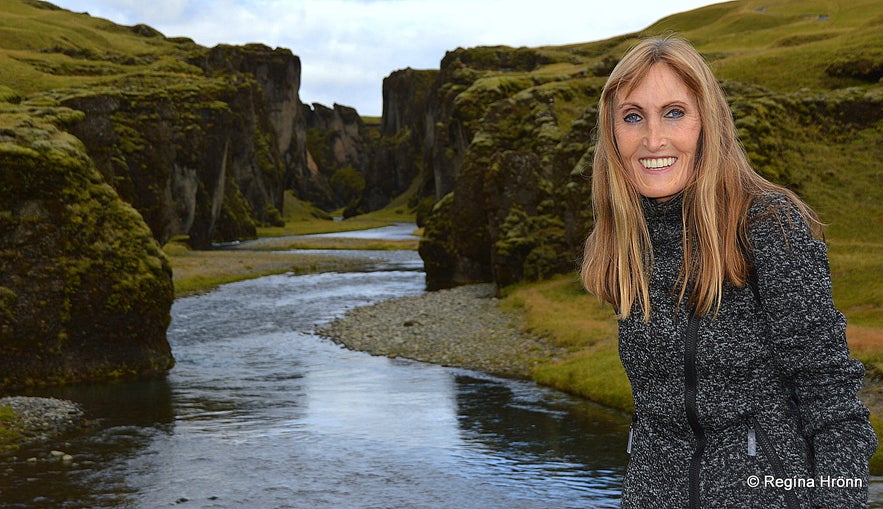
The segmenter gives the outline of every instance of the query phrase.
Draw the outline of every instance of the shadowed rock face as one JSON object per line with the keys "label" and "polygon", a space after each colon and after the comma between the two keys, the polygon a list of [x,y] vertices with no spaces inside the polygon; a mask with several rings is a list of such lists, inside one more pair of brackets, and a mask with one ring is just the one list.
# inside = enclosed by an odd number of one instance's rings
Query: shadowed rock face
{"label": "shadowed rock face", "polygon": [[301,62],[287,50],[252,45],[240,47],[219,46],[191,58],[206,74],[172,81],[153,78],[137,83],[125,83],[111,89],[88,89],[62,101],[63,105],[85,112],[84,119],[70,127],[71,132],[83,141],[101,173],[144,217],[155,237],[163,244],[174,235],[187,234],[193,247],[206,248],[212,243],[255,237],[256,224],[278,223],[285,188],[300,190],[302,195],[312,198],[323,185],[307,169],[304,119],[298,95]]}
{"label": "shadowed rock face", "polygon": [[[486,47],[448,52],[443,61],[426,108],[425,133],[425,164],[432,172],[438,202],[428,218],[420,250],[426,266],[428,287],[441,288],[479,281],[493,281],[504,286],[525,278],[534,279],[574,269],[580,243],[590,225],[589,187],[584,175],[576,169],[589,147],[594,108],[586,107],[596,101],[597,85],[578,78],[570,82],[568,77],[532,78],[527,74],[538,66],[549,63],[548,58],[526,48]],[[574,118],[567,123],[560,122],[562,116]]]}
{"label": "shadowed rock face", "polygon": [[368,210],[375,210],[383,207],[393,197],[403,192],[415,183],[416,198],[435,197],[436,184],[430,162],[433,119],[429,111],[439,73],[439,70],[417,70],[408,68],[391,73],[383,82],[383,108],[380,132],[381,138],[376,147],[373,163],[365,173],[366,183],[365,200]]}
{"label": "shadowed rock face", "polygon": [[344,206],[352,211],[345,216],[353,215],[360,207],[360,203],[365,186],[364,174],[371,165],[374,152],[371,129],[365,125],[357,111],[353,108],[337,104],[330,108],[315,102],[312,107],[304,106],[303,110],[306,121],[308,163],[311,173],[324,183],[324,195],[318,196],[312,201],[315,205],[330,210]]}
{"label": "shadowed rock face", "polygon": [[40,385],[162,376],[174,363],[166,337],[173,297],[171,270],[155,239],[137,211],[123,201],[96,170],[80,142],[56,126],[83,120],[80,113],[62,108],[29,109],[5,106],[0,111],[0,301],[0,390]]}

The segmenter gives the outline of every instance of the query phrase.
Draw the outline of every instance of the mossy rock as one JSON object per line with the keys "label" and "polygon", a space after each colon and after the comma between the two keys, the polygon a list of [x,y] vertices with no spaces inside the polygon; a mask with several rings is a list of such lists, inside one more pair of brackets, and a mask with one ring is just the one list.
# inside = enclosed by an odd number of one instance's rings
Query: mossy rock
{"label": "mossy rock", "polygon": [[68,113],[65,109],[36,111],[0,106],[0,128],[9,133],[0,144],[0,209],[0,278],[4,283],[0,298],[0,390],[122,378],[163,376],[174,363],[166,337],[173,297],[170,266],[140,215],[104,182],[78,140],[58,127]]}

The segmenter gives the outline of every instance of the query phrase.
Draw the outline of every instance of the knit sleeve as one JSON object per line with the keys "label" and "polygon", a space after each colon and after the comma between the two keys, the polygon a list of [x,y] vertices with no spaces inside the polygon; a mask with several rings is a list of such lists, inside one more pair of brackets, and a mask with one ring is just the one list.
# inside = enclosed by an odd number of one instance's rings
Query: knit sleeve
{"label": "knit sleeve", "polygon": [[[850,357],[845,338],[846,320],[833,304],[827,249],[824,243],[814,238],[795,205],[783,195],[769,195],[758,199],[752,207],[749,233],[762,307],[768,317],[771,344],[783,376],[794,386],[799,402],[799,411],[807,435],[813,437],[817,488],[815,496],[817,507],[843,508],[864,507],[867,501],[868,461],[877,446],[877,439],[869,421],[869,412],[857,396],[864,379],[864,365]],[[862,488],[841,488],[842,479]]]}

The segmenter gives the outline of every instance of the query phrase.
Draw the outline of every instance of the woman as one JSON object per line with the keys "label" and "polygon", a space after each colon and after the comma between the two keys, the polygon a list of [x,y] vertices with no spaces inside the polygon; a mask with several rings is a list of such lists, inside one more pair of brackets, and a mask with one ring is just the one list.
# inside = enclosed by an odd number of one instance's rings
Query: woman
{"label": "woman", "polygon": [[820,224],[813,212],[790,191],[768,182],[753,171],[739,142],[725,96],[704,60],[690,44],[677,38],[655,38],[642,41],[616,65],[601,95],[592,181],[595,228],[587,240],[581,274],[585,288],[613,306],[619,315],[619,354],[631,382],[636,412],[630,436],[631,459],[623,482],[623,508],[841,508],[863,507],[867,501],[868,461],[878,443],[864,406],[856,396],[865,374],[861,363],[850,359],[845,340],[845,319],[833,306],[826,249],[814,236],[820,234]]}

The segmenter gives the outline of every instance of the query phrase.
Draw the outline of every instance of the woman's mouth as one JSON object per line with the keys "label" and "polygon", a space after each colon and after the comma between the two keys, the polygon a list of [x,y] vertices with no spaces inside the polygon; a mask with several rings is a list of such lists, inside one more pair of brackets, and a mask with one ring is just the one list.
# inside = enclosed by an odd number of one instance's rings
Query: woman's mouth
{"label": "woman's mouth", "polygon": [[671,166],[677,161],[677,157],[660,157],[658,158],[640,158],[639,162],[646,170],[657,171],[666,169]]}

